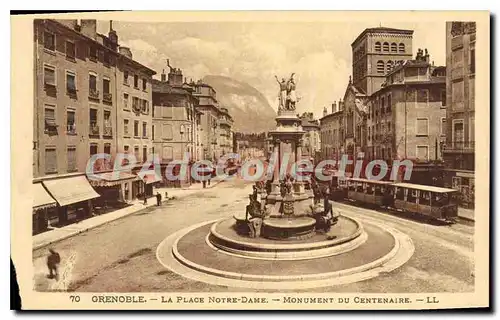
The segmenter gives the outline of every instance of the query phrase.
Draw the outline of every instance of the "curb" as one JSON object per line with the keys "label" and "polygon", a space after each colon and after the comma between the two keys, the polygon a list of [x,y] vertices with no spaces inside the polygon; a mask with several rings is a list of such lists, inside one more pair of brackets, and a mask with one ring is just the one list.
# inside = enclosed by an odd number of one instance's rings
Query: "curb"
{"label": "curb", "polygon": [[460,219],[472,222],[475,222],[475,220],[476,219],[472,218],[466,216],[458,215],[458,216]]}
{"label": "curb", "polygon": [[[39,244],[32,247],[32,251],[38,250],[45,247],[49,246],[53,244],[69,238],[88,231],[114,221],[124,218],[133,214],[139,213],[148,209],[151,207],[156,207],[155,203],[151,205],[146,207],[141,208],[138,210],[134,211],[121,215],[109,220],[107,220],[101,223],[96,224],[86,228],[72,232],[48,242]],[[219,184],[222,180],[215,183],[211,184],[210,188],[212,188]],[[176,197],[174,200],[180,199],[188,195],[185,195],[181,197]],[[204,189],[195,189],[191,191],[200,191]],[[190,190],[188,189],[182,189],[185,190]]]}

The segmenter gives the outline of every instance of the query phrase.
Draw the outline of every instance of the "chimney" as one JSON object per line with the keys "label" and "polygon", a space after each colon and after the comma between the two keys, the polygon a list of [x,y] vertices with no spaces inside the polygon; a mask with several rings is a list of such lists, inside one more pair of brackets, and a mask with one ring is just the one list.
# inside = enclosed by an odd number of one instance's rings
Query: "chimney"
{"label": "chimney", "polygon": [[343,111],[344,107],[344,103],[341,98],[339,101],[338,111]]}
{"label": "chimney", "polygon": [[323,112],[323,117],[327,115],[328,114],[327,109],[328,108],[324,107]]}
{"label": "chimney", "polygon": [[86,36],[94,40],[96,40],[97,33],[96,30],[96,20],[94,19],[81,19],[81,33]]}
{"label": "chimney", "polygon": [[116,47],[118,44],[118,36],[115,30],[113,30],[112,25],[112,20],[110,20],[109,25],[110,29],[108,34],[108,38],[109,38],[111,43]]}
{"label": "chimney", "polygon": [[333,102],[332,107],[332,113],[336,113],[337,111],[337,103],[335,102]]}
{"label": "chimney", "polygon": [[164,82],[166,81],[166,76],[164,68],[162,71],[161,77],[161,81]]}

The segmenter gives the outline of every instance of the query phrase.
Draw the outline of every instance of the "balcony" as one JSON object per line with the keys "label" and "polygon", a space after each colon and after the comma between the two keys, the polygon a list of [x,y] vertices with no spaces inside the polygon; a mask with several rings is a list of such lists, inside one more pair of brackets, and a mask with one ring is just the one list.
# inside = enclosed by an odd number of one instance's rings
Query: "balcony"
{"label": "balcony", "polygon": [[231,127],[231,123],[226,119],[224,118],[222,118],[218,120],[219,125],[222,126]]}
{"label": "balcony", "polygon": [[95,124],[91,123],[89,127],[89,136],[99,136],[100,131],[99,130],[99,126]]}
{"label": "balcony", "polygon": [[449,143],[445,143],[443,147],[443,151],[446,153],[474,153],[475,151],[475,142],[473,141],[454,141]]}
{"label": "balcony", "polygon": [[97,90],[90,89],[89,92],[89,97],[90,99],[94,99],[99,100],[99,91]]}
{"label": "balcony", "polygon": [[110,93],[103,93],[103,101],[108,103],[112,103],[112,94]]}
{"label": "balcony", "polygon": [[113,133],[112,131],[112,127],[110,126],[105,126],[103,129],[103,136],[106,137],[112,137]]}
{"label": "balcony", "polygon": [[67,125],[67,135],[75,135],[77,134],[76,130],[76,126],[73,124],[71,125]]}

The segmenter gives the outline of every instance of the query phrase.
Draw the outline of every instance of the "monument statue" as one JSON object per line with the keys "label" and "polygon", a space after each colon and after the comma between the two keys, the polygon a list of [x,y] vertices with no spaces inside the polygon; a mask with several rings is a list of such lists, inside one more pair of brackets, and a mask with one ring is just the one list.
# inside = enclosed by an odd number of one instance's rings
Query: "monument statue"
{"label": "monument statue", "polygon": [[287,81],[282,77],[281,83],[276,75],[275,77],[280,87],[279,96],[279,104],[278,111],[285,110],[295,110],[295,106],[297,99],[296,92],[295,94],[296,86],[293,78],[294,74],[293,72],[290,77]]}

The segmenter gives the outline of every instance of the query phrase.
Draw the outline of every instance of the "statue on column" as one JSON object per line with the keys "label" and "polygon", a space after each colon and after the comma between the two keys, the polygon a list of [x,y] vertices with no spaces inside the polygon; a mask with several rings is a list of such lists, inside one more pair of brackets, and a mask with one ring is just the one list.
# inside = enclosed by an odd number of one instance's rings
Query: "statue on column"
{"label": "statue on column", "polygon": [[287,92],[287,83],[284,78],[282,78],[281,83],[276,75],[275,76],[276,80],[278,83],[280,87],[279,98],[279,104],[278,111],[284,110],[286,106]]}

